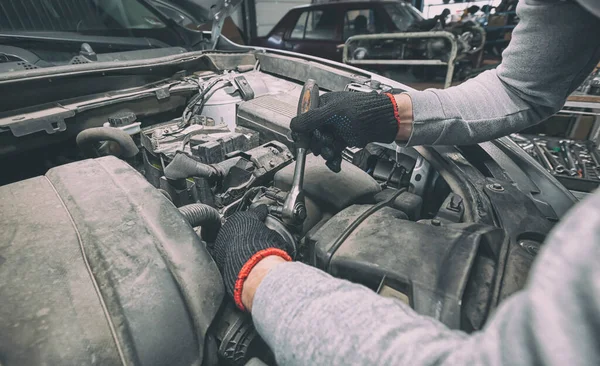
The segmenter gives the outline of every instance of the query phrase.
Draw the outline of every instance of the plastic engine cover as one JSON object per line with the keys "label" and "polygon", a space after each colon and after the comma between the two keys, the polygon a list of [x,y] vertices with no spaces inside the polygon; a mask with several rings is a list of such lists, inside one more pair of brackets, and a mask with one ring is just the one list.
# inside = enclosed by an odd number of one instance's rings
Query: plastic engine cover
{"label": "plastic engine cover", "polygon": [[46,175],[0,187],[0,300],[0,363],[8,365],[53,364],[154,365],[201,364],[206,332],[221,303],[224,293],[221,277],[216,266],[200,240],[175,207],[130,166],[113,157],[78,162],[51,169]]}
{"label": "plastic engine cover", "polygon": [[[503,230],[481,225],[457,224],[437,226],[409,221],[404,213],[390,207],[382,207],[372,213],[373,205],[354,205],[338,213],[316,232],[308,237],[309,248],[313,248],[312,259],[315,266],[325,270],[333,275],[366,285],[381,294],[394,297],[409,303],[418,313],[436,318],[452,328],[477,329],[485,318],[494,293],[493,284],[498,278],[499,244],[503,242]],[[467,317],[472,324],[463,324]]]}

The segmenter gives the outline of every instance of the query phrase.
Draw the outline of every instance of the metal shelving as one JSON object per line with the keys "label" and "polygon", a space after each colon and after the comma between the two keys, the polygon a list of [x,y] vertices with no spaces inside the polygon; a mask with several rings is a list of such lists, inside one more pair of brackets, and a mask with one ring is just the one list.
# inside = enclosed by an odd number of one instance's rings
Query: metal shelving
{"label": "metal shelving", "polygon": [[495,26],[489,26],[485,27],[485,30],[488,31],[492,31],[506,29],[513,29],[517,26],[514,24],[513,25]]}
{"label": "metal shelving", "polygon": [[466,8],[472,5],[479,5],[477,4],[486,5],[492,5],[498,2],[497,0],[473,0],[475,1],[455,2],[450,2],[447,4],[442,3],[438,3],[428,4],[424,6],[424,12],[426,17],[431,18],[433,14],[430,14],[430,9],[435,8],[441,7],[456,8],[462,6]]}
{"label": "metal shelving", "polygon": [[494,2],[494,0],[477,0],[473,1],[455,2],[446,3],[448,4],[442,3],[438,3],[425,5],[428,7],[442,6],[446,6],[450,5],[459,4],[463,5],[470,4],[485,3],[490,4]]}

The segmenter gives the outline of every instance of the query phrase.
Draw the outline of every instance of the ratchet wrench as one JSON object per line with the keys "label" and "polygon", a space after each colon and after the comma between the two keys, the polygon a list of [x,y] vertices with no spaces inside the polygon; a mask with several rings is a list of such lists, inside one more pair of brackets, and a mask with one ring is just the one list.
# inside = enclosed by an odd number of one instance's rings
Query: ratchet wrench
{"label": "ratchet wrench", "polygon": [[[284,203],[281,213],[281,217],[284,223],[291,225],[300,225],[307,216],[303,190],[303,183],[307,150],[309,149],[310,137],[308,134],[299,134],[295,136],[296,163],[291,188]],[[299,101],[297,114],[302,114],[319,106],[319,90],[318,86],[314,80],[308,79],[303,87]]]}
{"label": "ratchet wrench", "polygon": [[577,175],[577,171],[570,147],[569,141],[564,140],[559,141],[561,148],[562,151],[568,166],[568,171],[570,176],[574,176]]}
{"label": "ratchet wrench", "polygon": [[545,145],[541,145],[541,147],[544,153],[545,153],[553,168],[553,171],[558,174],[562,174],[566,172],[565,168],[559,161],[551,152]]}
{"label": "ratchet wrench", "polygon": [[533,140],[533,146],[536,153],[536,154],[542,163],[542,164],[549,172],[553,172],[554,168],[544,152],[542,148],[542,144],[537,140]]}

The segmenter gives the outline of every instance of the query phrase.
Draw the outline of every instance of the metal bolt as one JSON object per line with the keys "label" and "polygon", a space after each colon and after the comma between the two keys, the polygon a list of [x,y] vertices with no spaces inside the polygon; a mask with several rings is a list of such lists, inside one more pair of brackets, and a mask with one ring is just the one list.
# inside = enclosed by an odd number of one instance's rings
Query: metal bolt
{"label": "metal bolt", "polygon": [[437,219],[432,219],[431,222],[432,225],[435,226],[441,226],[441,221]]}
{"label": "metal bolt", "polygon": [[541,244],[539,242],[525,239],[518,242],[518,245],[524,249],[527,253],[533,256],[537,255],[540,249]]}
{"label": "metal bolt", "polygon": [[497,183],[495,183],[487,185],[487,188],[493,191],[498,192],[503,192],[504,190],[503,186],[501,184]]}
{"label": "metal bolt", "polygon": [[296,207],[295,211],[295,215],[298,220],[303,221],[306,219],[307,215],[307,214],[306,210],[304,206],[300,205],[301,206]]}
{"label": "metal bolt", "polygon": [[520,146],[525,150],[533,150],[534,146],[533,148],[533,144],[529,143],[531,144],[527,144]]}

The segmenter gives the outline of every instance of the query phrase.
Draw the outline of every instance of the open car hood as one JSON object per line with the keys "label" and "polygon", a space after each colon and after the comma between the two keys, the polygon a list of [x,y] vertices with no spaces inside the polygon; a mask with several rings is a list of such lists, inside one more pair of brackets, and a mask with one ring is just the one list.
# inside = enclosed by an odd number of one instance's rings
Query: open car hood
{"label": "open car hood", "polygon": [[[221,33],[224,20],[228,16],[241,4],[242,0],[163,0],[161,2],[170,3],[184,10],[197,19],[200,20],[212,21],[211,37],[215,45]],[[148,5],[153,6],[153,1],[144,0]]]}

